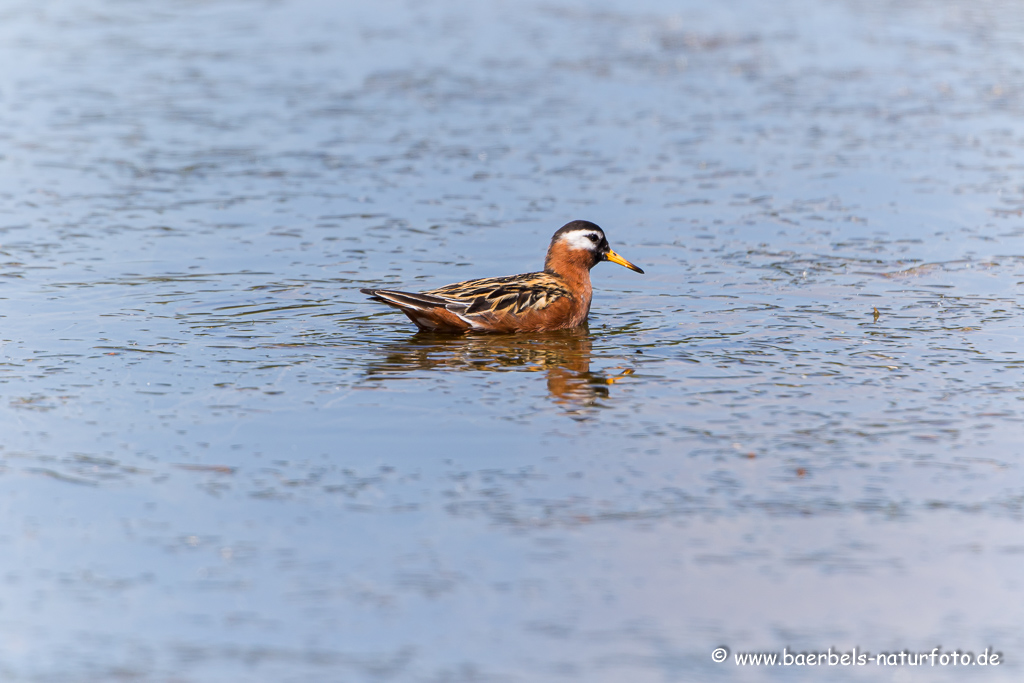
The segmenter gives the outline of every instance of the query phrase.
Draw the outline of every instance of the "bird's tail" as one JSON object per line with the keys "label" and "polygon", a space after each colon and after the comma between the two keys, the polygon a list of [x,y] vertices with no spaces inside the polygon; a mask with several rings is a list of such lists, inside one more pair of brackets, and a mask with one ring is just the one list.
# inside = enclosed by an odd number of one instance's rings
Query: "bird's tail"
{"label": "bird's tail", "polygon": [[401,309],[426,310],[437,308],[443,308],[451,302],[442,298],[422,293],[414,293],[381,289],[360,289],[361,292],[368,295],[373,299]]}

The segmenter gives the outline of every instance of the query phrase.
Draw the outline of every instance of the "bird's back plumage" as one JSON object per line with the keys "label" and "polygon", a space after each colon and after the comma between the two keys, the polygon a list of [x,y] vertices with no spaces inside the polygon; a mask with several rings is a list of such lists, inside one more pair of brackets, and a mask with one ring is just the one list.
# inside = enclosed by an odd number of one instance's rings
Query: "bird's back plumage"
{"label": "bird's back plumage", "polygon": [[571,293],[559,276],[544,272],[537,272],[511,276],[477,279],[453,284],[424,292],[428,294],[470,303],[465,313],[470,314],[485,312],[496,313],[506,311],[519,315],[535,310],[543,310],[561,297],[571,297]]}

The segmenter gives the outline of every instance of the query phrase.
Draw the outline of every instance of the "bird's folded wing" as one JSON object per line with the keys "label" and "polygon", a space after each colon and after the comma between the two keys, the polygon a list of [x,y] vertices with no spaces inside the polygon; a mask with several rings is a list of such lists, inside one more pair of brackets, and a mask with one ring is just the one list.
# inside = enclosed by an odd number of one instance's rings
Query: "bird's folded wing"
{"label": "bird's folded wing", "polygon": [[548,273],[541,272],[505,277],[481,279],[462,282],[425,292],[424,295],[441,298],[468,305],[464,311],[459,312],[463,315],[510,314],[520,315],[533,311],[541,311],[556,301],[572,295],[559,278]]}

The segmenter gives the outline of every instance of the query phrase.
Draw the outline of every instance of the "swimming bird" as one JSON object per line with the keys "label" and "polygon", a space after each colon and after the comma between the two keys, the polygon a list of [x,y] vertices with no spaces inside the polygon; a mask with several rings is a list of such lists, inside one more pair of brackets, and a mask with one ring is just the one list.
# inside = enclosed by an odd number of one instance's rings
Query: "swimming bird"
{"label": "swimming bird", "polygon": [[599,262],[610,261],[640,273],[645,272],[612,250],[602,229],[591,221],[574,220],[554,232],[547,254],[543,271],[510,276],[469,280],[418,293],[372,288],[359,290],[375,300],[399,309],[423,331],[446,333],[486,332],[501,333],[536,332],[576,327],[587,321],[592,298],[589,270]]}

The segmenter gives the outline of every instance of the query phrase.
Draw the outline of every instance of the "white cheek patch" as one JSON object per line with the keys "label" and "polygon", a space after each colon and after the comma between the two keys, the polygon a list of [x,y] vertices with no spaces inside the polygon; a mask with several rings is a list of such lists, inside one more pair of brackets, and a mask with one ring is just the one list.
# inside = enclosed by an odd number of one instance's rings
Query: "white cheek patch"
{"label": "white cheek patch", "polygon": [[[600,242],[600,235],[592,231],[574,231],[566,234],[561,237],[560,242],[564,243],[571,249],[580,249],[593,251]],[[591,240],[590,236],[597,237],[597,242]]]}

